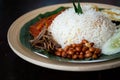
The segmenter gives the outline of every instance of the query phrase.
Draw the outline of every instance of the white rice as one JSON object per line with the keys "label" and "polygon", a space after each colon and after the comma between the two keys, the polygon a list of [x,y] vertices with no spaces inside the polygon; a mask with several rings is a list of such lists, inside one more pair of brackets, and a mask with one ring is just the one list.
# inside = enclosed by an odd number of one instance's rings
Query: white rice
{"label": "white rice", "polygon": [[115,31],[115,25],[106,17],[105,16],[103,13],[99,12],[98,12],[90,7],[88,6],[82,6],[83,12],[83,14],[79,14],[79,16],[76,12],[75,14],[74,8],[70,8],[66,10],[56,17],[52,23],[49,28],[49,30],[52,34],[54,38],[62,47],[63,48],[68,45],[75,43],[79,43],[84,39],[85,39],[91,42],[94,42],[96,47],[101,48],[102,48],[102,45],[112,36]]}

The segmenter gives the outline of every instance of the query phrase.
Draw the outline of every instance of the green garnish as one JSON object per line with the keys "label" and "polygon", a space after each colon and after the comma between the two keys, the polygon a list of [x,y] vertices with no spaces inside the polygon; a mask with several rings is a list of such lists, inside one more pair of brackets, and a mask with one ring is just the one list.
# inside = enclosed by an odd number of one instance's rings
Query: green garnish
{"label": "green garnish", "polygon": [[80,5],[80,1],[78,0],[78,8],[75,4],[75,1],[73,0],[72,3],[73,1],[73,5],[76,13],[80,14],[81,13],[82,14],[83,13],[82,9]]}

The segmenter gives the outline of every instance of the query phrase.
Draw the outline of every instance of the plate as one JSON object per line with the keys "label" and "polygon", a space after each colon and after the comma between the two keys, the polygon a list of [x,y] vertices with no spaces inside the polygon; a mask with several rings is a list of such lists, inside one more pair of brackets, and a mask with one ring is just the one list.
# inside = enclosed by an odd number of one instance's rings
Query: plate
{"label": "plate", "polygon": [[[72,5],[72,3],[69,3],[65,4],[59,4],[45,7],[34,10],[25,14],[16,20],[10,27],[8,31],[8,36],[7,34],[8,40],[8,42],[11,48],[18,56],[27,61],[37,65],[40,66],[46,67],[48,68],[60,70],[73,71],[87,71],[100,70],[112,68],[120,66],[119,64],[120,62],[120,55],[117,54],[117,55],[110,57],[105,57],[101,59],[89,61],[79,61],[71,60],[65,61],[67,60],[53,58],[51,59],[52,58],[47,58],[42,55],[42,57],[39,53],[39,55],[35,53],[28,48],[23,45],[20,40],[20,34],[21,30],[25,24],[31,20],[32,20],[41,13],[46,13],[44,12],[52,11],[62,6],[67,7],[73,6]],[[116,8],[120,8],[115,6],[110,5],[94,3],[81,3],[81,5],[94,4],[100,6],[98,7],[109,8],[113,7]],[[14,37],[13,35],[14,33]]]}

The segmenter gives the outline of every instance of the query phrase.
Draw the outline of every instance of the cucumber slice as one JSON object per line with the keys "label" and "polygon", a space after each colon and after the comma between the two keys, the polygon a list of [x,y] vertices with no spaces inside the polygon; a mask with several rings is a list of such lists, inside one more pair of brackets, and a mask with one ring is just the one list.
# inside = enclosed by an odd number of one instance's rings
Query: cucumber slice
{"label": "cucumber slice", "polygon": [[119,52],[120,52],[120,32],[117,32],[119,33],[115,33],[103,46],[102,49],[102,53],[106,55],[110,55],[115,54]]}

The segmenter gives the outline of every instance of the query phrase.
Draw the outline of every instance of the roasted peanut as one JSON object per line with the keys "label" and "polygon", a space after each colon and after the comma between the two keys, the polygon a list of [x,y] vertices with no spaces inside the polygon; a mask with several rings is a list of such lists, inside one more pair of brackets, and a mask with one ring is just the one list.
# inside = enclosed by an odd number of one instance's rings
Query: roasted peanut
{"label": "roasted peanut", "polygon": [[94,45],[94,43],[92,42],[90,44],[92,48]]}
{"label": "roasted peanut", "polygon": [[81,52],[79,56],[78,55],[79,59],[83,59],[84,58],[84,54]]}
{"label": "roasted peanut", "polygon": [[91,43],[84,39],[83,41],[82,39],[82,42],[78,44],[72,44],[68,46],[66,46],[63,50],[62,48],[58,48],[55,53],[57,56],[66,57],[72,59],[81,59],[88,58],[97,59],[98,57],[99,55],[100,57],[101,50],[99,48],[95,48],[94,45],[95,44],[91,42]]}
{"label": "roasted peanut", "polygon": [[75,54],[79,55],[79,52],[75,52]]}
{"label": "roasted peanut", "polygon": [[74,48],[73,47],[69,47],[69,50],[74,50]]}
{"label": "roasted peanut", "polygon": [[72,56],[72,59],[77,59],[78,56],[75,54]]}
{"label": "roasted peanut", "polygon": [[92,53],[88,50],[84,53],[88,54],[86,53]]}
{"label": "roasted peanut", "polygon": [[87,47],[91,47],[91,44],[89,43],[85,43],[86,48]]}
{"label": "roasted peanut", "polygon": [[67,45],[64,49],[64,51],[67,51],[69,48]]}
{"label": "roasted peanut", "polygon": [[75,48],[76,47],[80,47],[80,44],[76,44]]}
{"label": "roasted peanut", "polygon": [[81,50],[81,48],[79,47],[75,47],[75,50],[80,52]]}
{"label": "roasted peanut", "polygon": [[63,51],[61,54],[62,57],[66,57],[68,55]]}
{"label": "roasted peanut", "polygon": [[98,48],[97,47],[94,53],[96,54],[100,54],[101,52],[102,51]]}
{"label": "roasted peanut", "polygon": [[94,47],[90,47],[89,50],[90,52],[94,52],[96,49]]}
{"label": "roasted peanut", "polygon": [[58,56],[61,56],[61,52],[58,51],[54,53]]}
{"label": "roasted peanut", "polygon": [[76,44],[72,44],[72,47],[75,48],[76,46]]}
{"label": "roasted peanut", "polygon": [[85,53],[81,52],[80,51],[80,55],[83,55]]}
{"label": "roasted peanut", "polygon": [[92,59],[97,59],[99,57],[95,54],[93,54]]}
{"label": "roasted peanut", "polygon": [[85,52],[85,58],[89,58],[93,55],[92,54],[91,52],[87,52],[86,54]]}
{"label": "roasted peanut", "polygon": [[56,50],[62,52],[64,50],[61,48],[59,48]]}
{"label": "roasted peanut", "polygon": [[71,55],[75,53],[74,52],[73,50],[69,50],[68,49],[67,54]]}
{"label": "roasted peanut", "polygon": [[79,47],[82,48],[83,46],[82,42],[81,44],[80,42]]}
{"label": "roasted peanut", "polygon": [[82,52],[84,52],[88,50],[88,47],[83,46],[85,47],[82,48]]}
{"label": "roasted peanut", "polygon": [[84,39],[82,41],[83,44],[88,43],[88,41]]}

